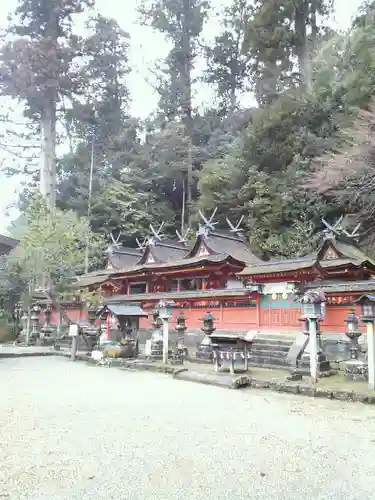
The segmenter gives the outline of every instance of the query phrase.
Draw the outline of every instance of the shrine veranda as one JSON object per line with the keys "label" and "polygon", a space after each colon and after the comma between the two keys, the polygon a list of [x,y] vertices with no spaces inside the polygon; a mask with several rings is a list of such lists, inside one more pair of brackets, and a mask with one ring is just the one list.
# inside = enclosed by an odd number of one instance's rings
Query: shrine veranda
{"label": "shrine veranda", "polygon": [[[346,318],[350,308],[354,308],[359,317],[366,304],[358,305],[357,300],[361,297],[366,296],[370,304],[375,296],[375,263],[360,248],[357,241],[357,232],[349,233],[342,227],[341,220],[332,226],[326,223],[326,229],[319,252],[299,258],[280,260],[262,261],[251,252],[239,228],[229,223],[229,230],[218,230],[212,218],[201,225],[192,244],[179,234],[179,239],[168,239],[152,228],[152,235],[136,248],[126,248],[115,242],[108,250],[106,268],[77,277],[72,286],[77,290],[99,291],[104,304],[120,305],[129,304],[139,305],[148,316],[137,318],[137,329],[145,334],[152,326],[152,312],[161,298],[174,304],[169,309],[171,324],[175,324],[177,315],[184,311],[187,329],[186,335],[187,345],[194,346],[202,337],[201,327],[204,314],[209,311],[213,314],[217,331],[237,333],[253,332],[257,335],[294,339],[302,330],[299,298],[302,292],[312,288],[320,288],[325,295],[320,326],[323,338],[335,345],[340,338],[345,340]],[[88,312],[77,302],[67,302],[65,306],[68,317],[74,321],[84,321]],[[51,317],[52,324],[58,320],[55,312]]]}

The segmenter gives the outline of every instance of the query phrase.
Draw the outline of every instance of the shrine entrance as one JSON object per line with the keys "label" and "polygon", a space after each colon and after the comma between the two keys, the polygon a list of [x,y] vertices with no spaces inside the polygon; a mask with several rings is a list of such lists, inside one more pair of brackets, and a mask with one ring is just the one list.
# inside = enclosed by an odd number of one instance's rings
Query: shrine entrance
{"label": "shrine entrance", "polygon": [[260,305],[259,324],[260,330],[266,330],[292,333],[300,330],[300,324],[299,319],[301,316],[300,308],[294,293],[274,293],[270,295],[262,295],[260,299]]}

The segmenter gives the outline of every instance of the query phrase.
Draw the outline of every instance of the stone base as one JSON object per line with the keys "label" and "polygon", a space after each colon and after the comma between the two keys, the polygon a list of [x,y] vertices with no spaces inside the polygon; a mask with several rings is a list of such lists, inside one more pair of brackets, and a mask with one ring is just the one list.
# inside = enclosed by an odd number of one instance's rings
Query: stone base
{"label": "stone base", "polygon": [[196,362],[201,363],[210,363],[210,365],[213,361],[213,350],[212,343],[211,339],[209,335],[205,335],[201,343],[197,348],[196,355]]}
{"label": "stone base", "polygon": [[365,362],[358,360],[354,359],[345,363],[345,372],[344,372],[346,380],[364,381],[368,381],[368,366]]}
{"label": "stone base", "polygon": [[[326,356],[322,353],[319,353],[317,358],[317,371],[320,372],[329,372],[331,369],[330,363]],[[305,353],[306,354],[303,354],[299,363],[298,364],[298,372],[302,371],[306,371],[310,374],[310,355]]]}
{"label": "stone base", "polygon": [[162,359],[163,357],[163,341],[154,341],[152,342],[151,343],[151,358],[154,359]]}
{"label": "stone base", "polygon": [[202,345],[197,348],[196,355],[196,362],[201,363],[207,363],[212,364],[213,362],[213,351],[212,346]]}

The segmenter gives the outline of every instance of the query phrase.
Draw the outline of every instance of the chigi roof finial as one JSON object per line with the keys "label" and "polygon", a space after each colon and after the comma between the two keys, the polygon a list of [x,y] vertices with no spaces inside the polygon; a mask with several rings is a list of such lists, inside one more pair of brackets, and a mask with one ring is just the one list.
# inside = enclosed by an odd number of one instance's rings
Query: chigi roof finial
{"label": "chigi roof finial", "polygon": [[238,234],[244,231],[242,227],[241,229],[240,226],[244,219],[244,215],[243,214],[239,221],[236,225],[233,225],[229,219],[230,218],[226,218],[226,221],[230,228],[230,232],[236,234]]}
{"label": "chigi roof finial", "polygon": [[209,219],[207,219],[203,213],[199,210],[199,214],[204,223],[205,224],[200,224],[199,230],[198,231],[198,235],[201,234],[206,234],[210,231],[213,231],[218,223],[219,222],[214,222],[214,218],[216,214],[217,210],[217,206],[212,213]]}
{"label": "chigi roof finial", "polygon": [[343,226],[344,218],[342,214],[337,221],[333,225],[329,224],[323,217],[321,220],[325,227],[324,234],[325,232],[325,238],[331,238],[335,236],[339,237],[339,236],[343,235],[347,238],[355,240],[361,235],[358,232],[361,225],[360,223],[356,226],[352,232],[347,231]]}
{"label": "chigi roof finial", "polygon": [[176,230],[176,234],[178,238],[178,242],[181,243],[186,243],[187,241],[187,237],[191,230],[188,228],[183,235],[178,232],[180,231]]}

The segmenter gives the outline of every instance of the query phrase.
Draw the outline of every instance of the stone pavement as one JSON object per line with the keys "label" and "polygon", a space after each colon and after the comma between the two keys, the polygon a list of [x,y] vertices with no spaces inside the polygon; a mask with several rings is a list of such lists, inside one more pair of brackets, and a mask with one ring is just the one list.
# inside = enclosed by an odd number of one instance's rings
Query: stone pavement
{"label": "stone pavement", "polygon": [[[161,362],[150,362],[143,360],[109,359],[103,365],[110,367],[118,367],[124,370],[130,370],[145,371],[168,374],[179,380],[194,382],[233,389],[239,389],[245,387],[260,389],[266,389],[278,392],[283,392],[315,397],[365,403],[375,405],[375,393],[368,390],[367,382],[349,381],[345,380],[342,371],[334,376],[320,379],[316,385],[312,386],[307,376],[301,382],[285,381],[289,371],[278,369],[255,367],[251,366],[249,373],[232,375],[227,372],[215,373],[212,365],[195,363],[189,361],[181,365],[165,365]],[[57,351],[51,347],[0,345],[0,358],[43,356],[57,356],[70,357],[70,350],[65,348]],[[91,361],[90,356],[86,351],[78,351],[77,356],[77,361]]]}
{"label": "stone pavement", "polygon": [[0,497],[18,500],[93,500],[125,499],[140,500],[285,500],[372,500],[374,496],[375,456],[375,416],[373,408],[363,405],[349,405],[343,402],[299,397],[288,394],[267,393],[259,390],[224,391],[219,388],[178,382],[169,376],[112,369],[95,369],[84,363],[72,363],[61,357],[53,358],[4,359],[0,364],[0,443]]}
{"label": "stone pavement", "polygon": [[51,356],[57,353],[50,347],[38,346],[21,346],[10,344],[0,344],[0,358],[20,357],[37,356]]}

